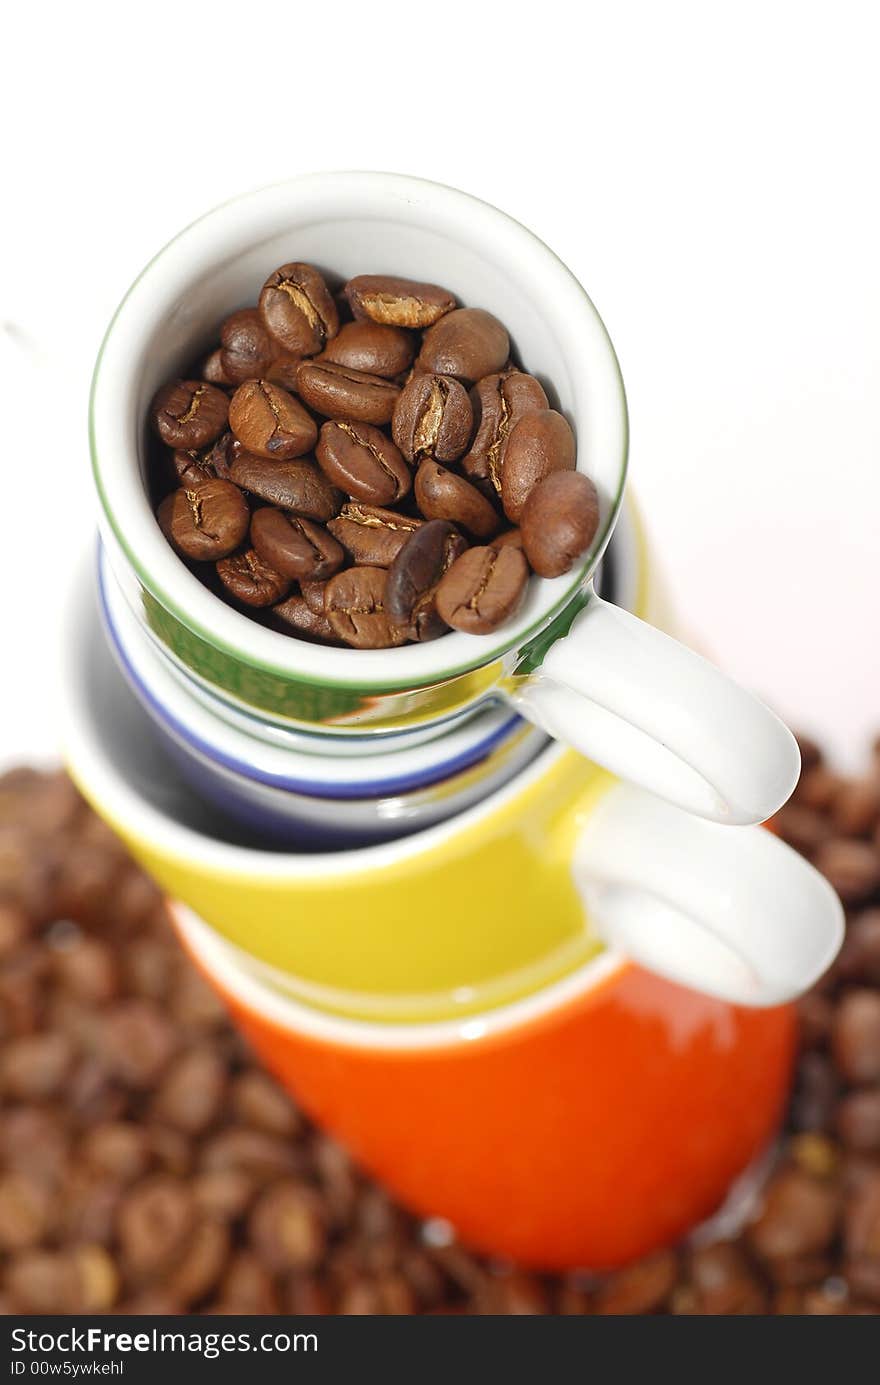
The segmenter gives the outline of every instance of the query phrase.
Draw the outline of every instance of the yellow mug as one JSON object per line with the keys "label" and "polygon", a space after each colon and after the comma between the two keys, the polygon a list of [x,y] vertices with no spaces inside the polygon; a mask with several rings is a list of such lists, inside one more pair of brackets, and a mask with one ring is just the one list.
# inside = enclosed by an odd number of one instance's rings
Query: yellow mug
{"label": "yellow mug", "polygon": [[530,993],[586,963],[609,941],[655,972],[739,1004],[777,1004],[801,992],[824,970],[840,943],[840,905],[824,880],[771,834],[758,827],[729,828],[687,814],[640,789],[624,785],[573,752],[553,744],[505,786],[471,809],[412,836],[356,850],[295,854],[253,849],[232,840],[161,755],[145,715],[117,671],[101,634],[94,606],[79,591],[79,607],[68,622],[65,675],[67,760],[82,791],[169,895],[184,902],[241,951],[244,964],[300,1001],[342,1014],[386,1021],[421,1021],[484,1011]]}

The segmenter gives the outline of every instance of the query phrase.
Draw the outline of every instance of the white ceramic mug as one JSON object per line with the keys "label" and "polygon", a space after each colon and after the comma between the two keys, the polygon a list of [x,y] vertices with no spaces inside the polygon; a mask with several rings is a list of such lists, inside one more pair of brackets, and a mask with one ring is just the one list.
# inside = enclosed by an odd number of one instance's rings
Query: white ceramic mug
{"label": "white ceramic mug", "polygon": [[[445,716],[494,694],[506,697],[525,715],[590,758],[701,815],[732,824],[761,821],[782,804],[796,781],[800,759],[792,736],[769,710],[696,654],[596,596],[590,583],[621,507],[627,460],[627,411],[620,371],[609,337],[591,301],[574,276],[540,240],[502,212],[454,189],[381,172],[314,175],[270,187],[224,204],[187,228],[155,257],[132,286],[109,327],[95,371],[91,412],[91,437],[103,537],[128,599],[172,657],[234,704],[327,735],[404,729]],[[445,284],[465,303],[486,307],[504,320],[523,368],[539,376],[576,430],[579,467],[594,479],[601,505],[595,542],[568,574],[552,580],[532,578],[522,610],[491,636],[450,633],[435,642],[379,651],[324,648],[267,629],[223,604],[180,562],[159,531],[146,492],[146,416],[155,389],[209,347],[225,314],[254,300],[268,271],[289,259],[312,261],[337,276],[386,271]]]}
{"label": "white ceramic mug", "polygon": [[97,588],[100,620],[119,669],[158,734],[161,744],[189,786],[260,843],[301,850],[355,847],[410,834],[449,817],[482,800],[524,768],[547,743],[547,737],[530,722],[513,714],[508,706],[489,704],[464,722],[425,742],[395,750],[392,737],[367,742],[376,754],[321,756],[263,742],[213,715],[175,676],[125,604],[106,562],[88,563],[75,587],[84,605],[94,606]]}

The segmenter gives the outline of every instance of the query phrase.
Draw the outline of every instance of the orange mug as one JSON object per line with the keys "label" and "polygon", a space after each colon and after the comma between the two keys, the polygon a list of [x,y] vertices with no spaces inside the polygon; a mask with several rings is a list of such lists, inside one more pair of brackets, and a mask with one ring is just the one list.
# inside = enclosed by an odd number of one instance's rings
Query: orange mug
{"label": "orange mug", "polygon": [[795,1050],[792,1007],[747,1008],[675,985],[608,949],[571,975],[526,998],[476,1016],[423,1024],[380,1024],[342,1018],[308,1008],[273,989],[249,969],[247,957],[178,904],[171,911],[183,945],[225,1001],[247,1040],[314,1119],[337,1136],[360,1163],[418,1215],[445,1217],[468,1245],[540,1269],[610,1269],[676,1240],[719,1208],[731,1184],[771,1142],[783,1109]]}

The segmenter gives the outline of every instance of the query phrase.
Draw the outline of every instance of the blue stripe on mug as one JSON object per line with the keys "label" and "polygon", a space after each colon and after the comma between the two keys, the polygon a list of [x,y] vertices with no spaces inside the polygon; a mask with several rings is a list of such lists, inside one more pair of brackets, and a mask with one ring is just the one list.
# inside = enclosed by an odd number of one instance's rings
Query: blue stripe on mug
{"label": "blue stripe on mug", "polygon": [[502,745],[524,721],[514,714],[486,738],[447,760],[407,774],[390,775],[386,778],[329,784],[325,782],[271,773],[226,753],[193,732],[159,701],[134,668],[114,623],[107,596],[105,577],[99,560],[97,575],[101,617],[112,651],[127,682],[145,709],[161,727],[211,761],[248,779],[290,792],[324,799],[355,800],[411,792],[442,781],[480,763]]}

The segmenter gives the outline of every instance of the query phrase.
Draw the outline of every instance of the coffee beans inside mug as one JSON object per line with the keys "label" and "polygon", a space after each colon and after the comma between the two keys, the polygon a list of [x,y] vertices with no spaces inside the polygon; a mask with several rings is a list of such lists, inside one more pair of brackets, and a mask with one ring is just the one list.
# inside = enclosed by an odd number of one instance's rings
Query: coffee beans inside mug
{"label": "coffee beans inside mug", "polygon": [[314,641],[374,649],[437,638],[452,628],[478,635],[491,633],[514,615],[524,599],[531,571],[542,577],[562,576],[587,553],[599,527],[599,500],[590,478],[576,470],[576,439],[565,416],[551,408],[543,383],[517,367],[504,323],[479,306],[461,305],[445,286],[391,275],[356,275],[339,291],[317,266],[292,260],[271,272],[255,293],[257,305],[240,307],[218,324],[216,337],[189,372],[159,389],[150,412],[158,448],[150,474],[159,526],[180,557],[222,598],[279,632]]}

